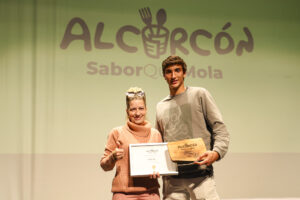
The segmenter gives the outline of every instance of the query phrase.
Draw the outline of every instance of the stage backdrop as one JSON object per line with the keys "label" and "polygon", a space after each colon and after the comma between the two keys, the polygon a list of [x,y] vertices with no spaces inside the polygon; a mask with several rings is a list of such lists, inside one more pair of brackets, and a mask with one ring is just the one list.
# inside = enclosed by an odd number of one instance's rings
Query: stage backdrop
{"label": "stage backdrop", "polygon": [[[224,0],[207,1],[195,0],[186,1],[156,0],[87,0],[83,1],[59,0],[1,0],[0,5],[1,20],[0,39],[1,60],[0,65],[1,120],[0,133],[0,200],[48,200],[111,199],[111,181],[115,172],[104,172],[99,166],[99,160],[103,152],[107,136],[112,128],[124,124],[126,120],[125,107],[125,91],[132,86],[138,86],[146,90],[149,122],[155,123],[155,108],[158,101],[168,95],[168,88],[161,74],[161,61],[171,54],[177,54],[186,60],[188,67],[186,85],[205,87],[212,93],[222,113],[231,135],[230,149],[225,159],[215,163],[217,188],[222,198],[255,197],[300,197],[299,185],[300,151],[299,111],[300,93],[299,89],[300,79],[300,41],[299,37],[300,27],[299,1],[295,0],[252,1]],[[141,13],[148,13],[148,18],[142,17]]]}

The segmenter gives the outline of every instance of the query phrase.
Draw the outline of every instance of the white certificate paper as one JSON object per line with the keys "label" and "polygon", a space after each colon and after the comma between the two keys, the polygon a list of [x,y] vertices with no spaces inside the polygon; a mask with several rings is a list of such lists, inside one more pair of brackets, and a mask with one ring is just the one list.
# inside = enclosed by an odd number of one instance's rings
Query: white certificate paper
{"label": "white certificate paper", "polygon": [[141,143],[137,144],[129,144],[130,170],[130,176],[148,176],[154,172],[159,172],[160,175],[178,175],[177,164],[172,161],[169,154],[168,150],[167,143]]}

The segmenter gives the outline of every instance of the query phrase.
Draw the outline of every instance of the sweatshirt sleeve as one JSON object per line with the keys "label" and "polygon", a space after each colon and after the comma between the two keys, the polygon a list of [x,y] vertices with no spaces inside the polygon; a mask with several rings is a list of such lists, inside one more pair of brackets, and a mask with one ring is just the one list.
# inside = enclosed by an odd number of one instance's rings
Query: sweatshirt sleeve
{"label": "sweatshirt sleeve", "polygon": [[159,131],[161,133],[162,132],[158,119],[158,115],[156,110],[156,116],[155,129]]}
{"label": "sweatshirt sleeve", "polygon": [[213,142],[213,146],[212,150],[218,152],[219,156],[220,154],[220,159],[224,157],[228,150],[229,142],[229,134],[222,118],[222,116],[213,98],[209,92],[205,89],[204,88],[203,99],[203,107],[205,115],[206,120],[210,129],[211,129]]}
{"label": "sweatshirt sleeve", "polygon": [[161,123],[161,119],[160,108],[160,103],[158,103],[156,107],[156,115],[155,128],[159,133],[162,139],[162,143],[163,141],[163,136],[164,132],[163,127]]}
{"label": "sweatshirt sleeve", "polygon": [[100,160],[100,165],[104,171],[108,171],[113,169],[115,165],[116,161],[113,157],[112,154],[113,151],[117,148],[117,144],[118,132],[116,128],[115,128],[109,133],[108,137],[104,152],[104,153]]}

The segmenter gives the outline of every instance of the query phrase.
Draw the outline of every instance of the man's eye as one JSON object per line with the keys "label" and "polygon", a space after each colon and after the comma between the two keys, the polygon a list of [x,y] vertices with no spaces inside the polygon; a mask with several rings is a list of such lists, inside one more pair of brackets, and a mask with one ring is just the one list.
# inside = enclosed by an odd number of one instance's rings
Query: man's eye
{"label": "man's eye", "polygon": [[177,72],[180,72],[181,70],[182,69],[178,68],[174,70]]}

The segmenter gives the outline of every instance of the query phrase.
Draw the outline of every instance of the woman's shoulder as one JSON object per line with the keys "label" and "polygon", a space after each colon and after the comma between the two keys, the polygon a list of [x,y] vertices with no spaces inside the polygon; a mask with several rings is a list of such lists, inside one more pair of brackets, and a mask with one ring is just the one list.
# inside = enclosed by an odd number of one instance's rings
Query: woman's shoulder
{"label": "woman's shoulder", "polygon": [[156,128],[152,127],[151,126],[151,131],[152,133],[156,133],[157,135],[157,133],[160,134],[158,130]]}
{"label": "woman's shoulder", "polygon": [[155,128],[151,128],[151,134],[156,137],[161,137],[161,133]]}
{"label": "woman's shoulder", "polygon": [[109,134],[110,135],[115,136],[119,136],[119,135],[123,128],[123,126],[118,126],[113,128],[112,128]]}

